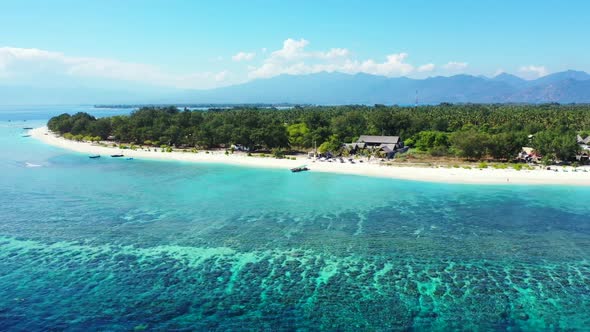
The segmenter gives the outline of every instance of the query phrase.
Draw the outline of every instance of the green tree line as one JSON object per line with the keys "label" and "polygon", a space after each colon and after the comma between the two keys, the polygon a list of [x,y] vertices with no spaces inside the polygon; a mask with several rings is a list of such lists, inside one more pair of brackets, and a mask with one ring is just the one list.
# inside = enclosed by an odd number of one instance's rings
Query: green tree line
{"label": "green tree line", "polygon": [[180,110],[175,107],[146,107],[133,111],[130,115],[96,118],[86,113],[63,114],[48,120],[49,129],[63,135],[67,133],[75,137],[88,137],[106,139],[113,135],[117,141],[136,144],[163,145],[182,147],[217,148],[237,144],[256,150],[284,149],[307,150],[315,146],[338,153],[343,143],[355,141],[362,134],[399,136],[410,146],[435,156],[454,155],[470,159],[492,158],[499,160],[513,159],[523,146],[532,146],[542,154],[551,158],[565,160],[573,158],[577,151],[576,134],[590,130],[590,106],[549,104],[538,105],[474,104],[442,104],[429,106],[410,107],[374,105],[322,106],[295,107],[287,110],[247,108],[200,111]]}

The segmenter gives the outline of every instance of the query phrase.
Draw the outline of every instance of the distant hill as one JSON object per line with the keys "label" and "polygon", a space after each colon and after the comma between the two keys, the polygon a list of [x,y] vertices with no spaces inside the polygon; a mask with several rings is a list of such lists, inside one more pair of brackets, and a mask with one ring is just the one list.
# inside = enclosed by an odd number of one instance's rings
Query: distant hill
{"label": "distant hill", "polygon": [[526,85],[526,80],[523,79],[514,75],[506,73],[502,73],[498,75],[491,79],[497,82],[501,82],[506,83],[512,85],[510,86],[518,87]]}
{"label": "distant hill", "polygon": [[258,103],[323,104],[398,104],[403,105],[414,104],[417,97],[420,104],[435,104],[443,102],[460,103],[544,103],[548,102],[569,103],[590,103],[590,74],[580,71],[569,70],[545,76],[535,80],[526,80],[507,73],[503,73],[491,78],[482,76],[458,75],[447,77],[440,76],[423,79],[413,79],[404,77],[392,78],[365,74],[321,73],[297,76],[283,75],[267,79],[261,79],[242,84],[209,90],[187,90],[130,86],[126,89],[114,86],[108,89],[90,88],[35,88],[20,86],[0,86],[0,104],[36,104],[117,103],[140,104],[158,103],[209,104],[254,104]]}
{"label": "distant hill", "polygon": [[554,83],[560,82],[568,80],[583,81],[590,80],[590,74],[582,71],[567,70],[569,71],[560,72],[544,76],[534,81],[537,84],[535,85]]}
{"label": "distant hill", "polygon": [[550,75],[534,80],[525,80],[516,76],[504,73],[492,78],[480,77],[468,75],[457,75],[449,77],[433,77],[424,79],[390,78],[365,74],[350,75],[339,73],[322,73],[300,76],[282,75],[274,78],[257,80],[243,84],[205,91],[192,91],[177,95],[166,101],[173,102],[247,103],[263,102],[268,103],[351,104],[414,104],[417,96],[419,104],[434,104],[443,102],[460,103],[543,103],[547,102],[570,103],[590,103],[590,74],[578,71],[567,71]]}
{"label": "distant hill", "polygon": [[570,103],[590,103],[590,80],[581,81],[572,79],[566,79],[549,83],[537,84],[521,89],[510,96],[507,101],[512,102],[542,103],[547,102]]}

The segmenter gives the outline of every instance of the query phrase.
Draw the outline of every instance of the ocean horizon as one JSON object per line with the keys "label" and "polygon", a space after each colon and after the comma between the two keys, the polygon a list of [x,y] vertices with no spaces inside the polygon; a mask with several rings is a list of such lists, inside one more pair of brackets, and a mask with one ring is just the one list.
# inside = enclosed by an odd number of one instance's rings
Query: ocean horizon
{"label": "ocean horizon", "polygon": [[590,207],[587,202],[590,188],[574,186],[480,185],[432,183],[313,172],[293,174],[287,170],[149,160],[89,159],[86,155],[53,147],[23,135],[23,127],[39,127],[54,115],[84,111],[99,116],[129,113],[130,109],[101,110],[88,106],[1,107],[0,113],[0,192],[0,330],[274,330],[477,330],[500,329],[525,330],[581,330],[590,326]]}

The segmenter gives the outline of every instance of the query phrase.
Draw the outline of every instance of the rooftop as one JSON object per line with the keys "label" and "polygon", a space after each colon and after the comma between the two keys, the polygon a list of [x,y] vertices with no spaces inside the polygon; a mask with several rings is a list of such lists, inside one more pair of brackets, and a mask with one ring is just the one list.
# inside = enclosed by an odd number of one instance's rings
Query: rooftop
{"label": "rooftop", "polygon": [[395,144],[399,143],[400,139],[399,136],[377,136],[365,135],[361,135],[358,140],[357,142],[361,142],[373,144]]}

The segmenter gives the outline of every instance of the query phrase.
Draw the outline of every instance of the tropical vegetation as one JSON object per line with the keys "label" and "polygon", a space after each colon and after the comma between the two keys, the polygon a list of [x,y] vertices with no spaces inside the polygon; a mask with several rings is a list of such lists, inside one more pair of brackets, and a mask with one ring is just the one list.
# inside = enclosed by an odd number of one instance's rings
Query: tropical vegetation
{"label": "tropical vegetation", "polygon": [[571,160],[579,149],[575,135],[587,136],[587,131],[590,127],[590,106],[549,104],[535,105],[483,104],[465,104],[457,105],[445,103],[438,105],[411,107],[377,105],[373,106],[352,105],[348,106],[298,106],[284,110],[261,108],[212,109],[204,111],[181,110],[175,107],[144,107],[134,111],[130,115],[96,118],[86,113],[64,114],[51,118],[48,123],[49,129],[70,139],[96,141],[111,138],[123,143],[144,145],[207,149],[240,146],[250,151],[262,150],[277,153],[287,150],[304,151],[316,147],[321,152],[343,153],[343,143],[353,142],[362,134],[400,136],[412,149],[436,156],[456,156],[471,160],[513,160],[523,146],[531,146],[540,154],[552,160]]}

